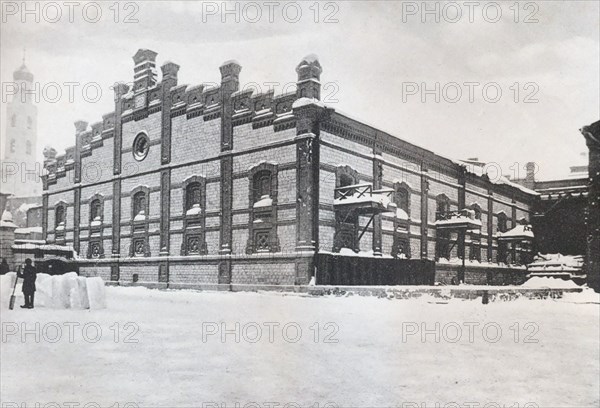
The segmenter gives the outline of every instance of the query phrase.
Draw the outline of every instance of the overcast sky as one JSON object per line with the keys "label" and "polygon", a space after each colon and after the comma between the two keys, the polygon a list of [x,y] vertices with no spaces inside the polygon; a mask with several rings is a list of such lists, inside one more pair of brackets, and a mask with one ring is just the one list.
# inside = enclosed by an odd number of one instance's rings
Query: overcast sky
{"label": "overcast sky", "polygon": [[[249,7],[243,3],[229,3],[228,8],[239,12],[222,16],[223,2],[128,2],[113,6],[114,2],[99,2],[86,7],[76,6],[70,23],[69,8],[59,1],[50,6],[31,2],[28,7],[39,10],[39,24],[34,13],[23,15],[20,2],[2,2],[1,47],[1,79],[4,85],[12,80],[12,73],[21,63],[22,49],[26,47],[26,62],[40,86],[38,155],[47,144],[61,151],[74,143],[74,121],[81,119],[93,123],[114,109],[111,85],[116,81],[130,82],[133,78],[133,56],[139,47],[158,51],[157,63],[172,61],[180,65],[179,83],[195,84],[220,81],[219,66],[226,60],[235,59],[242,65],[241,84],[257,83],[266,90],[269,82],[277,82],[276,92],[296,80],[295,67],[305,54],[316,53],[322,66],[323,97],[330,106],[397,136],[451,158],[476,158],[501,164],[504,173],[512,174],[511,163],[538,162],[538,178],[546,179],[566,176],[569,166],[585,162],[580,153],[588,151],[578,128],[600,119],[599,44],[600,9],[598,1],[536,1],[514,5],[513,1],[490,4],[483,1],[472,7],[464,3],[429,2],[429,10],[439,9],[437,23],[435,13],[423,15],[422,2],[322,2],[316,7],[312,1],[269,6],[260,0]],[[67,83],[79,83],[70,102]],[[2,105],[2,134],[6,123],[6,103]],[[423,85],[434,93],[421,95]],[[435,101],[436,82],[439,86],[439,102]],[[98,7],[103,14],[94,24]],[[81,90],[88,83],[87,100]],[[58,88],[63,95],[53,103]],[[102,96],[96,100],[97,83]]]}

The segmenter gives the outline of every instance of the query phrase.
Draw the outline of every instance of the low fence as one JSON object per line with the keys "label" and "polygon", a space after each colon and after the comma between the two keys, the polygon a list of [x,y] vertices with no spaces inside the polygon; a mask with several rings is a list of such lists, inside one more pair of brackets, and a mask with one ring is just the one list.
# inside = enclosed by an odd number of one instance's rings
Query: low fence
{"label": "low fence", "polygon": [[[513,285],[521,285],[526,281],[528,272],[525,268],[521,268],[496,266],[476,266],[466,265],[464,277],[466,284],[479,285],[492,285],[496,286]],[[458,265],[442,264],[438,263],[435,267],[435,281],[444,284],[450,285],[458,282],[459,273],[462,266]]]}
{"label": "low fence", "polygon": [[336,285],[357,286],[380,285],[433,285],[435,280],[435,262],[430,260],[410,259],[401,259],[366,257],[337,255],[333,254],[317,254],[317,268],[316,281],[317,285]]}

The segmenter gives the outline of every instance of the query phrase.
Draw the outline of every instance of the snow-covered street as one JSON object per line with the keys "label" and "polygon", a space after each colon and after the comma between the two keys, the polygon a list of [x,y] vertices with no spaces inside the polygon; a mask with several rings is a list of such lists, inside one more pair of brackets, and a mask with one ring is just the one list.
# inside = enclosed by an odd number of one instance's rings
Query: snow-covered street
{"label": "snow-covered street", "polygon": [[313,297],[275,293],[251,293],[162,291],[139,288],[108,287],[106,310],[2,309],[1,392],[3,404],[55,403],[62,407],[71,402],[123,407],[128,402],[141,407],[216,407],[311,406],[366,407],[439,405],[482,406],[493,403],[517,407],[591,407],[599,405],[600,377],[600,306],[591,294],[571,294],[560,300],[522,300],[484,304],[479,301],[450,300],[447,304],[425,299],[393,300],[370,297]]}

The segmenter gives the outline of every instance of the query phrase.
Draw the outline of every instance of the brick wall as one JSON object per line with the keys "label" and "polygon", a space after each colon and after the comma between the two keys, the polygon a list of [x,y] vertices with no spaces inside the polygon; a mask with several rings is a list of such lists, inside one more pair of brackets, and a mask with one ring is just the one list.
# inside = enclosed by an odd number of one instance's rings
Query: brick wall
{"label": "brick wall", "polygon": [[220,152],[220,143],[221,121],[217,119],[204,121],[203,116],[187,119],[185,114],[171,118],[171,146],[172,164],[180,164],[217,157]]}
{"label": "brick wall", "polygon": [[187,284],[191,285],[206,284],[213,284],[217,283],[218,277],[218,265],[216,264],[181,263],[183,264],[173,264],[169,266],[169,274],[170,282],[178,284]]}
{"label": "brick wall", "polygon": [[260,284],[283,285],[294,285],[295,279],[295,263],[285,263],[281,262],[275,263],[261,263],[258,259],[255,263],[238,263],[233,265],[232,274],[232,284]]}

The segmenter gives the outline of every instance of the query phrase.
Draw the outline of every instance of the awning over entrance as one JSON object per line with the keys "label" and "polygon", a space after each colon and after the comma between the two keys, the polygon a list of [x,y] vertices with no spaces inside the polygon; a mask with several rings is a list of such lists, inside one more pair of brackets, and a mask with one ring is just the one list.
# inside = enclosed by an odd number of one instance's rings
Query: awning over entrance
{"label": "awning over entrance", "polygon": [[435,225],[438,230],[448,230],[452,231],[469,230],[480,230],[482,225],[480,220],[475,218],[475,211],[464,209],[459,211],[450,211],[437,214]]}
{"label": "awning over entrance", "polygon": [[392,202],[390,197],[394,190],[392,189],[382,189],[374,190],[372,184],[366,183],[340,187],[335,189],[334,209],[339,210],[344,210],[348,211],[353,210],[362,215],[368,215],[379,214],[392,211],[395,215],[397,211],[397,206]]}
{"label": "awning over entrance", "polygon": [[534,234],[530,225],[518,225],[505,233],[499,232],[497,236],[498,241],[503,242],[520,242],[525,241],[529,242],[534,240]]}

